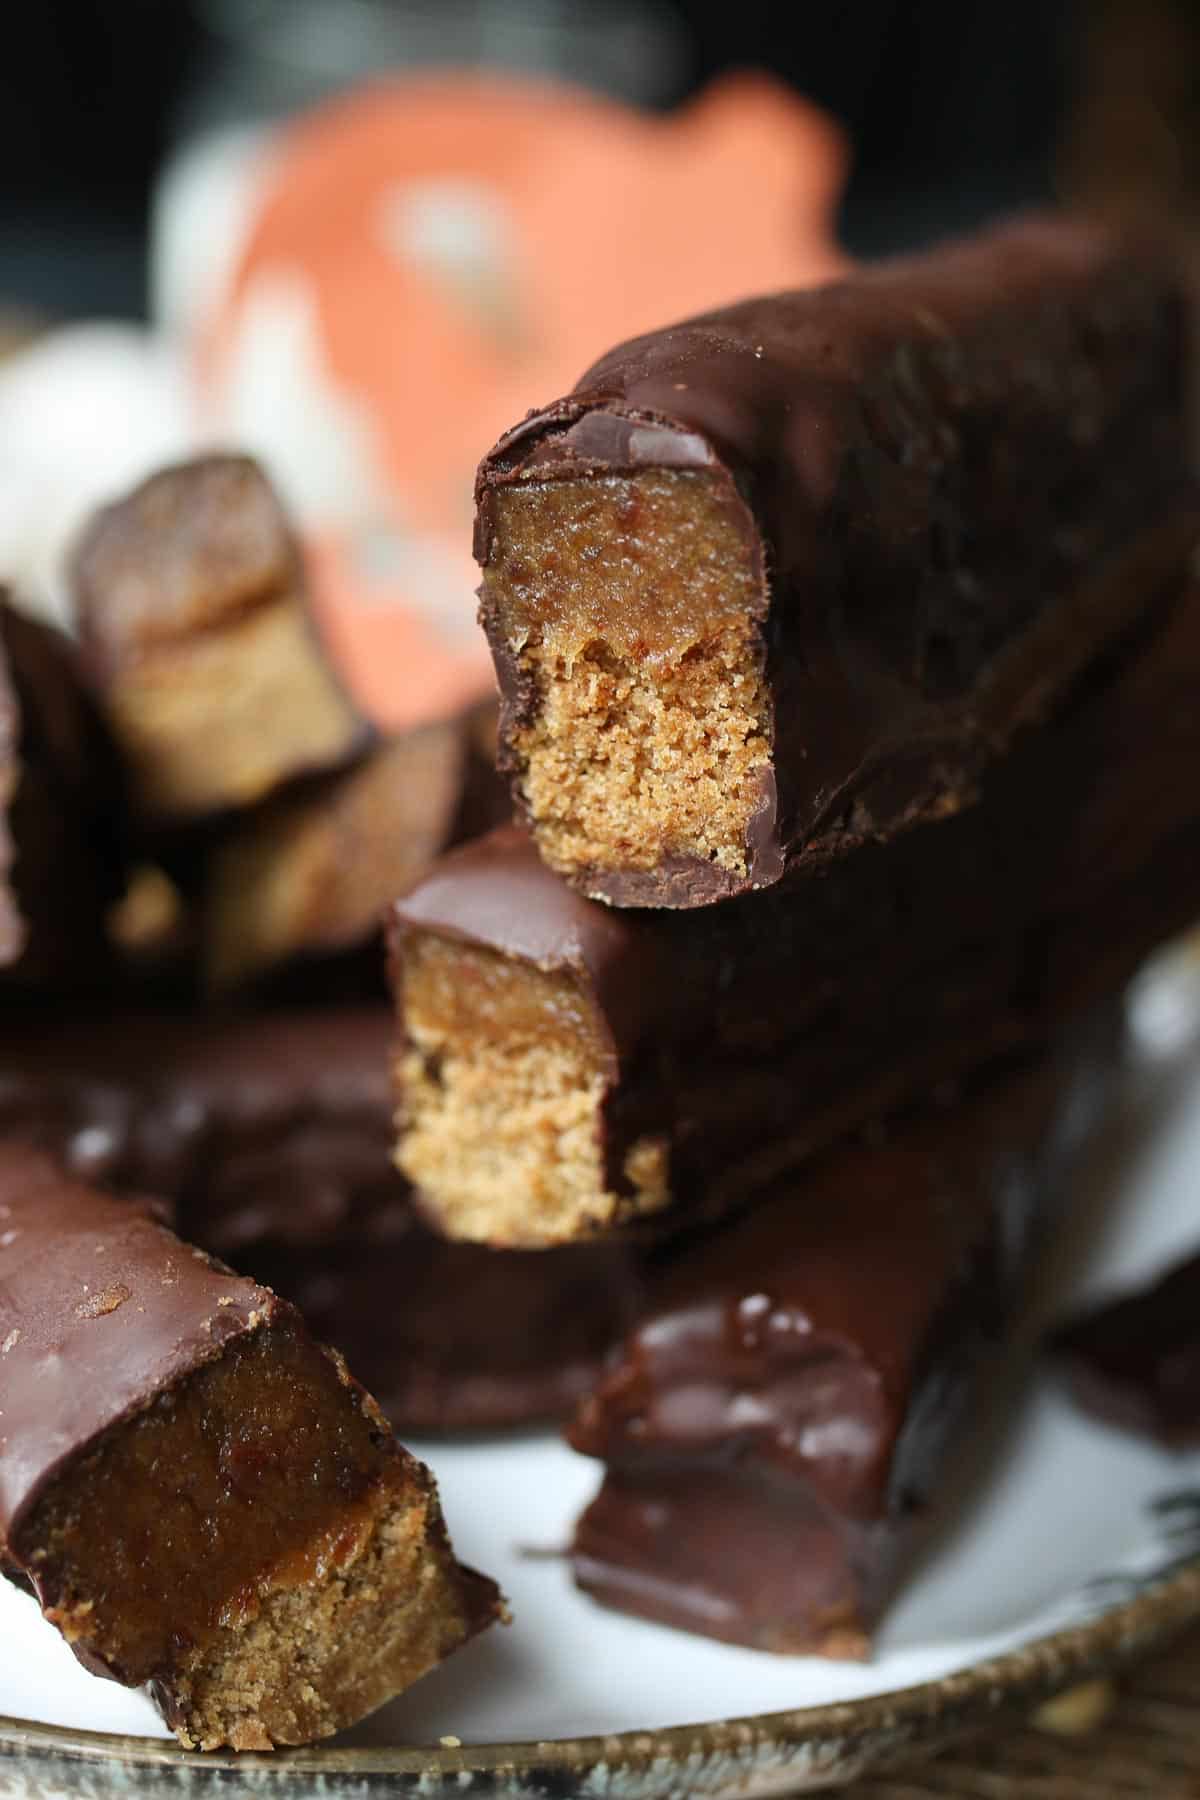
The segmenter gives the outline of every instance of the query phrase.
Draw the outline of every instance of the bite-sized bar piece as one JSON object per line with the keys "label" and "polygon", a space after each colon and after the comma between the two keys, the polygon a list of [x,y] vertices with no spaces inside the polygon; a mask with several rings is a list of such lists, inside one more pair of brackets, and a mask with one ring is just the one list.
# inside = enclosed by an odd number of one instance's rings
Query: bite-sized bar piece
{"label": "bite-sized bar piece", "polygon": [[310,606],[299,552],[281,505],[261,469],[246,456],[212,455],[162,471],[90,521],[75,551],[71,568],[78,625],[87,666],[129,766],[133,801],[145,820],[161,823],[186,821],[257,802],[290,778],[342,765],[369,740],[369,729],[326,660]]}
{"label": "bite-sized bar piece", "polygon": [[22,1135],[52,1150],[79,1175],[120,1192],[151,1191],[165,1201],[180,1234],[299,1305],[315,1335],[338,1346],[398,1429],[440,1432],[501,1429],[563,1415],[588,1390],[606,1354],[631,1321],[641,1292],[641,1258],[624,1244],[565,1249],[532,1257],[449,1243],[424,1227],[391,1160],[390,1015],[381,1003],[370,1007],[287,1011],[209,1021],[172,1016],[125,1018],[117,1043],[109,1021],[37,1028],[30,1021],[0,1046],[0,1138]]}
{"label": "bite-sized bar piece", "polygon": [[31,985],[95,986],[105,973],[105,916],[122,891],[125,861],[121,830],[121,788],[114,751],[81,678],[73,646],[59,632],[17,611],[0,590],[0,965],[17,981]]}
{"label": "bite-sized bar piece", "polygon": [[186,1747],[259,1749],[320,1738],[353,1722],[417,1679],[497,1615],[501,1605],[494,1584],[455,1564],[430,1473],[395,1442],[385,1419],[336,1354],[315,1343],[294,1308],[178,1241],[136,1203],[100,1196],[31,1148],[0,1146],[0,1388],[0,1564],[33,1587],[40,1605],[88,1669],[129,1685],[149,1684],[163,1715]]}
{"label": "bite-sized bar piece", "polygon": [[603,1602],[691,1631],[776,1652],[861,1656],[921,1526],[945,1487],[953,1459],[972,1437],[971,1412],[982,1417],[980,1380],[1000,1344],[1030,1251],[1080,1135],[1080,1111],[1093,1111],[1106,1064],[1102,1055],[1075,1068],[1048,1066],[996,1074],[977,1091],[897,1125],[888,1139],[837,1147],[732,1225],[666,1261],[660,1287],[568,1431],[572,1445],[608,1464],[602,1489],[577,1526],[572,1554],[577,1581]]}
{"label": "bite-sized bar piece", "polygon": [[387,903],[414,880],[439,853],[474,830],[484,830],[509,815],[508,795],[494,770],[495,706],[490,702],[467,713],[384,742],[353,768],[250,814],[212,849],[207,864],[204,914],[206,974],[211,988],[226,989],[262,979],[288,965],[342,956],[378,940]]}
{"label": "bite-sized bar piece", "polygon": [[1170,253],[1095,224],[1047,216],[863,271],[827,288],[756,299],[635,340],[604,356],[566,398],[531,414],[502,439],[479,469],[476,555],[482,566],[481,612],[503,688],[502,760],[545,859],[587,893],[623,905],[690,907],[777,881],[796,860],[831,855],[965,805],[983,768],[1140,609],[1121,562],[1156,554],[1157,533],[1190,483],[1184,412],[1182,279]]}
{"label": "bite-sized bar piece", "polygon": [[1169,1448],[1181,1449],[1200,1444],[1200,1254],[1169,1268],[1160,1278],[1141,1290],[1117,1296],[1064,1325],[1049,1338],[1048,1353],[1080,1406],[1105,1421],[1155,1439]]}
{"label": "bite-sized bar piece", "polygon": [[538,1246],[588,1236],[684,1201],[689,1217],[730,1207],[754,1184],[933,1081],[973,1066],[1002,1045],[1037,1040],[1075,1008],[1116,989],[1151,948],[1200,913],[1200,794],[1179,775],[1200,753],[1200,589],[1190,586],[1145,605],[1144,628],[1082,686],[1058,720],[1029,733],[983,782],[977,805],[814,872],[801,869],[769,891],[683,914],[618,910],[582,898],[543,865],[527,835],[511,827],[451,854],[393,908],[392,956],[398,1015],[399,1164],[414,1183],[424,1215],[445,1234],[505,1246]]}

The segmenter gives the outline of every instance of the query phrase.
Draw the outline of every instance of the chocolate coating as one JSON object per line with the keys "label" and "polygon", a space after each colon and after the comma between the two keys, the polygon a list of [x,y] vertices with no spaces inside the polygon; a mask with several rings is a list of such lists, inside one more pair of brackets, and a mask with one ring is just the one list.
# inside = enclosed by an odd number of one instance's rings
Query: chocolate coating
{"label": "chocolate coating", "polygon": [[1079,1104],[1094,1108],[1103,1061],[1001,1073],[965,1097],[899,1124],[882,1142],[842,1145],[806,1171],[802,1189],[782,1183],[741,1220],[667,1261],[643,1315],[569,1429],[572,1445],[608,1464],[603,1488],[577,1526],[572,1558],[580,1584],[607,1603],[692,1631],[775,1651],[861,1655],[918,1527],[946,1480],[950,1451],[969,1437],[968,1410],[1000,1342],[1020,1279],[1079,1134]]}
{"label": "chocolate coating", "polygon": [[288,521],[261,468],[248,456],[213,454],[157,472],[128,495],[91,516],[75,550],[74,573],[79,592],[78,611],[89,664],[98,678],[111,679],[131,660],[245,610],[302,577],[299,550]]}
{"label": "chocolate coating", "polygon": [[1172,1267],[1145,1288],[1118,1296],[1059,1328],[1047,1343],[1048,1354],[1064,1376],[1073,1398],[1081,1407],[1101,1419],[1179,1450],[1200,1443],[1200,1256],[1193,1256]]}
{"label": "chocolate coating", "polygon": [[137,1411],[281,1306],[268,1291],[225,1270],[174,1238],[142,1205],[99,1195],[61,1173],[50,1160],[26,1145],[0,1143],[0,1384],[4,1427],[0,1440],[0,1543],[20,1566],[22,1523],[50,1481],[102,1433]]}
{"label": "chocolate coating", "polygon": [[299,1307],[316,1336],[339,1346],[395,1425],[425,1432],[492,1430],[563,1415],[588,1388],[605,1354],[629,1322],[641,1291],[641,1259],[623,1244],[526,1256],[446,1243],[423,1226],[391,1161],[390,1012],[376,1005],[212,1019],[144,1016],[55,1029],[29,1027],[0,1047],[0,1137],[19,1134],[54,1151],[76,1174],[122,1193],[145,1191],[162,1197],[180,1234],[265,1283]]}
{"label": "chocolate coating", "polygon": [[346,1176],[382,1172],[370,1151],[380,1140],[380,1122],[387,1105],[386,1040],[378,1007],[221,1017],[146,1014],[125,1017],[116,1031],[109,1019],[77,1020],[67,1028],[29,1021],[0,1048],[0,1126],[8,1135],[23,1131],[56,1151],[79,1176],[119,1189],[152,1192],[186,1208],[194,1195],[212,1195],[215,1212],[225,1183],[234,1210],[240,1171],[261,1154],[275,1158],[275,1225],[302,1243],[320,1235],[322,1216],[331,1228],[345,1221],[323,1193],[321,1159],[314,1155],[314,1180],[306,1179],[309,1155],[320,1151],[322,1129],[330,1144],[355,1145],[359,1161],[347,1161]]}
{"label": "chocolate coating", "polygon": [[[1190,487],[1184,412],[1182,280],[1163,247],[1123,240],[1101,225],[1047,217],[1013,223],[974,239],[865,270],[826,288],[756,299],[637,339],[603,356],[566,398],[532,413],[501,440],[478,471],[476,556],[486,570],[493,553],[495,495],[511,484],[671,470],[704,471],[742,531],[759,592],[752,612],[773,715],[771,763],[747,834],[745,876],[691,856],[651,869],[592,869],[578,878],[585,891],[620,905],[694,906],[777,881],[796,860],[837,853],[969,800],[971,785],[1019,725],[1038,718],[1085,661],[1137,614],[1128,585],[1107,583],[1101,601],[1082,597],[1130,541],[1168,515]],[[513,732],[532,721],[539,701],[484,584],[482,611],[502,685],[501,757],[521,798]]]}
{"label": "chocolate coating", "polygon": [[665,988],[661,981],[664,962],[685,934],[663,935],[649,918],[633,918],[585,899],[544,866],[527,831],[519,825],[503,825],[439,860],[392,908],[393,941],[402,954],[403,933],[419,929],[485,946],[544,971],[563,971],[577,976],[596,1000],[612,1043],[615,1073],[619,1056],[632,1054],[644,1037],[668,1031],[674,1018],[704,1004],[695,981]]}
{"label": "chocolate coating", "polygon": [[270,1272],[270,1280],[298,1306],[314,1331],[335,1342],[376,1393],[384,1412],[398,1428],[428,1434],[492,1432],[563,1418],[592,1386],[607,1355],[635,1314],[641,1291],[641,1259],[621,1244],[568,1248],[531,1255],[445,1242],[408,1209],[396,1237],[330,1245],[318,1254],[284,1250],[268,1241],[238,1252],[250,1267]]}
{"label": "chocolate coating", "polygon": [[612,1046],[600,1119],[609,1186],[626,1194],[625,1157],[642,1134],[667,1140],[671,1194],[693,1215],[738,1203],[747,1186],[930,1082],[970,1067],[1004,1045],[1039,1041],[1072,1013],[1120,987],[1155,944],[1191,922],[1200,908],[1200,801],[1182,774],[1200,751],[1200,717],[1190,698],[1200,671],[1200,590],[1190,585],[1164,596],[1145,589],[1142,624],[1077,689],[1059,718],[1025,736],[982,782],[978,802],[960,815],[820,865],[800,865],[770,891],[684,914],[620,912],[581,897],[543,867],[528,836],[511,827],[447,857],[393,909],[394,966],[403,1017],[404,951],[409,935],[428,933],[483,946],[513,960],[574,975]]}

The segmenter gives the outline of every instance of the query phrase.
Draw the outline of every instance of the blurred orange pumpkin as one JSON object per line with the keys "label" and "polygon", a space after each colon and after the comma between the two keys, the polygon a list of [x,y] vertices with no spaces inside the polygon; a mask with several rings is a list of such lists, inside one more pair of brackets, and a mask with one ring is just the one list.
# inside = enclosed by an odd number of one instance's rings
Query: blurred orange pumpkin
{"label": "blurred orange pumpkin", "polygon": [[831,230],[846,158],[836,129],[800,97],[763,76],[728,77],[670,116],[650,115],[558,85],[463,74],[394,81],[351,93],[288,126],[272,150],[269,177],[232,278],[205,335],[201,368],[210,424],[264,452],[300,505],[330,626],[363,699],[392,727],[418,722],[482,691],[491,675],[474,614],[470,534],[473,467],[498,434],[531,407],[567,389],[596,356],[621,338],[751,293],[826,279],[844,267]]}

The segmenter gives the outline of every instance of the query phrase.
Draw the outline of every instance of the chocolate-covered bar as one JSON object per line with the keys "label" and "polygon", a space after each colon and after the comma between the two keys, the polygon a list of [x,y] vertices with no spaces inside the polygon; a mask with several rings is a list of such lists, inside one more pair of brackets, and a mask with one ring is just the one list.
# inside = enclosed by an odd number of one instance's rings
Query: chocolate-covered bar
{"label": "chocolate-covered bar", "polygon": [[975,806],[813,871],[800,869],[768,891],[685,913],[621,911],[583,898],[544,866],[528,836],[510,827],[446,857],[393,908],[392,957],[398,1016],[399,1161],[436,1229],[495,1245],[537,1246],[579,1238],[660,1213],[680,1200],[690,1216],[736,1204],[750,1186],[942,1076],[967,1069],[1001,1047],[1040,1039],[1076,1008],[1115,990],[1153,946],[1200,912],[1200,796],[1182,775],[1200,753],[1200,588],[1144,598],[1144,620],[1054,722],[1029,732],[984,780]]}
{"label": "chocolate-covered bar", "polygon": [[982,769],[1140,609],[1127,567],[1158,555],[1188,477],[1181,279],[1169,254],[1094,224],[1046,216],[861,272],[829,287],[750,301],[625,343],[592,366],[568,397],[532,413],[500,441],[479,469],[476,553],[482,567],[481,612],[503,689],[502,758],[545,860],[586,892],[620,905],[690,907],[776,882],[797,860],[824,858],[967,804]]}
{"label": "chocolate-covered bar", "polygon": [[1147,1287],[1115,1297],[1063,1325],[1048,1340],[1048,1353],[1078,1405],[1102,1420],[1155,1440],[1172,1450],[1200,1445],[1200,1254],[1172,1266]]}
{"label": "chocolate-covered bar", "polygon": [[50,1149],[81,1177],[122,1193],[148,1191],[165,1200],[179,1233],[298,1305],[315,1336],[337,1345],[397,1428],[428,1432],[493,1430],[563,1415],[587,1391],[604,1357],[630,1321],[640,1295],[641,1258],[624,1244],[565,1249],[533,1257],[449,1243],[423,1225],[391,1160],[390,1012],[375,1006],[289,1010],[210,1020],[167,1015],[123,1018],[118,1033],[108,1021],[36,1028],[30,1020],[0,1043],[0,1139],[21,1135]]}
{"label": "chocolate-covered bar", "polygon": [[319,1738],[353,1722],[414,1681],[497,1615],[495,1585],[455,1564],[430,1473],[396,1443],[382,1415],[336,1354],[315,1343],[295,1309],[180,1242],[137,1204],[100,1196],[31,1148],[0,1146],[0,1564],[33,1587],[40,1605],[88,1669],[129,1685],[149,1685],[166,1720],[186,1747],[260,1749]]}
{"label": "chocolate-covered bar", "polygon": [[257,802],[291,778],[342,765],[368,741],[369,730],[326,660],[309,601],[298,548],[279,501],[259,466],[244,456],[212,455],[162,471],[90,521],[73,555],[72,578],[77,621],[86,664],[129,767],[133,802],[146,823],[181,823]]}
{"label": "chocolate-covered bar", "polygon": [[1099,1047],[1077,1070],[1049,1067],[1003,1072],[974,1092],[903,1122],[885,1140],[842,1145],[761,1201],[742,1219],[670,1259],[644,1313],[568,1431],[574,1447],[606,1463],[604,1485],[577,1525],[572,1554],[577,1581],[605,1603],[690,1631],[775,1652],[860,1657],[920,1530],[945,1490],[955,1460],[979,1431],[981,1379],[999,1348],[1029,1255],[1106,1067]]}
{"label": "chocolate-covered bar", "polygon": [[[376,949],[385,908],[444,848],[509,816],[507,791],[494,771],[495,706],[489,701],[459,716],[386,740],[350,769],[248,814],[213,845],[207,859],[203,905],[206,975],[215,990],[262,983],[270,976],[349,955],[369,945]],[[379,957],[374,955],[370,974],[379,982]]]}
{"label": "chocolate-covered bar", "polygon": [[107,971],[106,914],[121,893],[125,872],[120,783],[113,748],[83,684],[73,646],[57,631],[19,612],[0,590],[0,965],[13,985],[96,988]]}

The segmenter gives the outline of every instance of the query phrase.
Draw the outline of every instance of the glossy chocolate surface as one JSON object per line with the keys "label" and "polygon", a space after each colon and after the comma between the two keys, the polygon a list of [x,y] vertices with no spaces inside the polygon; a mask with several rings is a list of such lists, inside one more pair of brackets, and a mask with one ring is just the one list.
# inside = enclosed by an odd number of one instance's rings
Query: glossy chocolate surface
{"label": "glossy chocolate surface", "polygon": [[642,1276],[640,1259],[623,1245],[599,1245],[530,1254],[449,1243],[433,1234],[410,1209],[390,1237],[331,1244],[319,1254],[280,1248],[269,1241],[243,1249],[242,1257],[299,1307],[313,1331],[341,1348],[398,1429],[429,1434],[492,1432],[559,1419],[570,1412],[595,1381],[607,1355],[637,1312]]}
{"label": "glossy chocolate surface", "polygon": [[[0,1126],[7,1135],[23,1132],[54,1149],[81,1178],[156,1194],[183,1208],[195,1193],[237,1192],[239,1165],[250,1167],[258,1152],[273,1153],[276,1220],[302,1243],[319,1234],[330,1204],[323,1193],[319,1140],[305,1133],[314,1124],[355,1145],[373,1128],[377,1145],[380,1117],[387,1106],[386,1041],[378,1006],[228,1017],[135,1013],[119,1020],[82,1019],[66,1027],[26,1020],[0,1044]],[[363,1150],[346,1172],[359,1175],[368,1158]],[[319,1175],[311,1183],[304,1178],[311,1153]]]}
{"label": "glossy chocolate surface", "polygon": [[379,1004],[203,1019],[148,1015],[47,1030],[28,1027],[0,1044],[0,1135],[22,1135],[54,1151],[76,1174],[121,1192],[146,1192],[162,1198],[181,1234],[297,1304],[317,1338],[337,1345],[396,1426],[423,1431],[487,1430],[560,1416],[577,1401],[632,1315],[641,1291],[641,1258],[621,1244],[527,1256],[446,1243],[421,1223],[392,1161],[391,1014]]}
{"label": "glossy chocolate surface", "polygon": [[391,909],[392,942],[401,955],[394,968],[402,976],[403,936],[410,930],[425,930],[489,948],[543,970],[575,975],[597,1001],[616,1056],[630,1053],[647,1034],[661,1034],[677,1011],[688,1012],[694,983],[682,988],[665,988],[659,977],[671,943],[648,917],[631,917],[583,898],[542,863],[526,830],[518,825],[504,825],[440,859]]}
{"label": "glossy chocolate surface", "polygon": [[1146,1288],[1118,1296],[1061,1327],[1048,1342],[1048,1353],[1064,1376],[1074,1399],[1087,1411],[1103,1420],[1180,1450],[1200,1443],[1200,1255],[1174,1265]]}
{"label": "glossy chocolate surface", "polygon": [[[486,569],[492,551],[494,494],[511,484],[677,469],[706,471],[738,518],[760,583],[760,651],[774,712],[772,770],[748,834],[745,878],[687,857],[650,872],[591,870],[581,885],[618,904],[692,906],[778,879],[796,858],[839,851],[958,802],[1017,725],[1037,716],[1078,667],[1137,612],[1120,583],[1082,607],[1079,598],[1129,542],[1167,516],[1190,487],[1184,419],[1183,308],[1180,274],[1163,248],[1121,241],[1100,225],[1047,217],[1017,222],[964,242],[872,268],[825,288],[756,300],[639,338],[600,359],[566,398],[531,414],[501,440],[479,469],[476,556]],[[515,773],[512,733],[535,715],[537,698],[484,591],[483,613],[505,695],[500,738],[506,766]]]}
{"label": "glossy chocolate surface", "polygon": [[402,1009],[406,937],[429,932],[488,948],[514,960],[574,974],[614,1047],[601,1118],[609,1184],[623,1193],[625,1154],[642,1133],[667,1138],[672,1192],[692,1216],[734,1203],[775,1152],[794,1158],[947,1074],[970,1067],[1003,1046],[1040,1040],[1074,1011],[1116,990],[1155,944],[1190,923],[1200,909],[1200,797],[1183,774],[1200,754],[1200,713],[1192,698],[1200,672],[1200,589],[1188,586],[1165,595],[1144,590],[1142,624],[1077,689],[1059,718],[1027,734],[981,784],[978,802],[957,816],[820,865],[800,865],[770,891],[686,913],[619,911],[582,898],[542,865],[529,838],[509,828],[451,855],[393,908],[394,967]]}
{"label": "glossy chocolate surface", "polygon": [[[32,1590],[85,1668],[128,1685],[148,1686],[163,1715],[188,1747],[270,1747],[323,1729],[274,1704],[276,1692],[290,1695],[291,1663],[261,1645],[228,1674],[229,1639],[283,1593],[303,1621],[293,1647],[305,1665],[295,1690],[311,1702],[329,1685],[322,1610],[309,1596],[345,1574],[338,1547],[370,1520],[389,1519],[410,1493],[420,1509],[400,1566],[402,1601],[441,1583],[450,1617],[416,1674],[494,1618],[499,1597],[492,1583],[454,1565],[429,1473],[399,1448],[376,1405],[337,1358],[312,1339],[295,1307],[181,1241],[151,1214],[149,1202],[101,1195],[31,1145],[0,1141],[0,1569]],[[335,1658],[370,1665],[379,1648],[334,1638]],[[405,1685],[403,1673],[391,1688],[367,1687],[357,1715]],[[279,1716],[278,1739],[262,1721]]]}
{"label": "glossy chocolate surface", "polygon": [[1061,1184],[1068,1150],[1077,1141],[1081,1101],[1093,1104],[1106,1059],[998,1073],[974,1092],[900,1123],[879,1142],[844,1145],[817,1161],[800,1184],[781,1185],[741,1220],[667,1261],[643,1315],[569,1429],[573,1446],[608,1464],[602,1491],[579,1523],[573,1552],[577,1579],[601,1600],[686,1629],[778,1651],[861,1654],[917,1524],[945,1481],[949,1449],[967,1437],[968,1406],[999,1343],[1031,1247]]}
{"label": "glossy chocolate surface", "polygon": [[0,1391],[4,1426],[0,1438],[0,1539],[18,1565],[21,1523],[53,1477],[108,1428],[127,1418],[279,1309],[281,1303],[256,1284],[233,1275],[179,1241],[151,1216],[145,1204],[102,1196],[60,1171],[52,1161],[32,1148],[6,1141],[0,1147]]}

